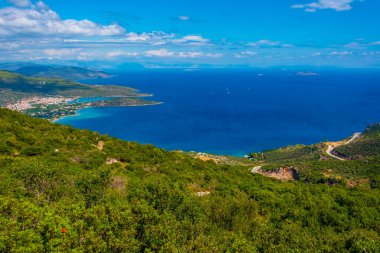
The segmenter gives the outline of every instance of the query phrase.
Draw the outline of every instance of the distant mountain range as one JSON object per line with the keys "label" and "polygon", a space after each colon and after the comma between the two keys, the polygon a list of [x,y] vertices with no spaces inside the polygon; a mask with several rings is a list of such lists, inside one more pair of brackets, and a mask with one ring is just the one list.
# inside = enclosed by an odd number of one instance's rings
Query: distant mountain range
{"label": "distant mountain range", "polygon": [[15,63],[4,63],[0,65],[0,70],[5,70],[10,71],[29,76],[39,77],[43,77],[58,78],[69,80],[81,80],[86,79],[105,78],[109,78],[113,76],[103,71],[98,71],[98,70],[80,67],[68,66],[55,66],[33,64]]}
{"label": "distant mountain range", "polygon": [[25,66],[27,67],[22,67],[14,71],[16,72],[25,75],[39,77],[44,77],[59,78],[71,80],[93,79],[96,78],[109,78],[113,76],[105,72],[83,68],[78,67],[62,66],[53,67],[49,66]]}
{"label": "distant mountain range", "polygon": [[[104,96],[108,96],[112,97],[119,96],[137,96],[137,91],[128,87],[116,86],[106,85],[108,86],[92,85],[88,85],[73,81],[61,78],[43,77],[35,77],[33,76],[20,74],[15,72],[5,71],[0,71],[0,89],[15,92],[23,92],[27,96],[39,95],[42,96],[85,96],[89,97]],[[3,99],[7,99],[5,95]]]}

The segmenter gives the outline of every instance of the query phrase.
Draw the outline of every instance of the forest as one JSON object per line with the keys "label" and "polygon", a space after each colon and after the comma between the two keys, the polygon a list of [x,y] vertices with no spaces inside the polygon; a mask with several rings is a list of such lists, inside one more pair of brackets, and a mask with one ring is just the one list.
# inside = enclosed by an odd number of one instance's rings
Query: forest
{"label": "forest", "polygon": [[339,150],[352,158],[349,162],[323,159],[322,144],[289,148],[252,155],[256,163],[264,163],[267,169],[283,166],[292,166],[298,169],[300,176],[298,180],[282,181],[256,174],[252,174],[249,167],[240,165],[217,164],[212,161],[201,161],[181,152],[170,152],[153,146],[124,141],[94,132],[51,123],[46,120],[33,118],[5,109],[0,110],[0,252],[252,252],[380,252],[380,197],[379,126],[370,126],[361,139]]}

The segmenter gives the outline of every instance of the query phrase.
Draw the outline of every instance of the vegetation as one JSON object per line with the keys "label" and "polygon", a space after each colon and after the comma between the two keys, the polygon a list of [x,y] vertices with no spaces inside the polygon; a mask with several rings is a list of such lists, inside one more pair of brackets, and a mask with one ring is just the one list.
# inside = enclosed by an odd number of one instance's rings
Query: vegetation
{"label": "vegetation", "polygon": [[307,146],[303,145],[289,146],[283,148],[257,153],[253,153],[250,155],[251,159],[255,161],[276,162],[290,160],[313,160],[320,159],[323,155],[323,150],[326,146],[323,144],[316,144],[318,145]]}
{"label": "vegetation", "polygon": [[[302,180],[283,182],[253,174],[244,166],[217,164],[211,161],[205,162],[178,152],[169,152],[152,146],[123,141],[85,130],[77,130],[71,127],[57,125],[0,108],[0,252],[380,252],[380,187],[374,183],[363,183],[349,188],[342,179],[334,184]],[[338,168],[350,176],[354,168],[345,169],[346,162],[327,161],[332,169]],[[377,168],[367,175],[379,176],[379,162],[369,160],[367,164]]]}

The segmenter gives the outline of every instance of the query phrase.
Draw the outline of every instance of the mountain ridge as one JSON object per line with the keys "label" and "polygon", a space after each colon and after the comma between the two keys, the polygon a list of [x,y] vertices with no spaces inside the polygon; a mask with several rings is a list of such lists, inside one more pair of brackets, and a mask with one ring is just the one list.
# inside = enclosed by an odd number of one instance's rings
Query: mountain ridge
{"label": "mountain ridge", "polygon": [[90,79],[103,78],[111,78],[111,75],[103,71],[94,70],[86,68],[79,67],[65,66],[25,66],[17,69],[15,72],[25,75],[39,77],[61,78],[75,81],[76,80]]}

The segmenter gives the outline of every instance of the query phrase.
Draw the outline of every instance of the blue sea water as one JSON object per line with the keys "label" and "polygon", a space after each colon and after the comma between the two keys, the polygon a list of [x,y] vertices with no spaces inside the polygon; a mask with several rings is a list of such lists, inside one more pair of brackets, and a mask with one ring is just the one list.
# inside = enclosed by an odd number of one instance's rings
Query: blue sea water
{"label": "blue sea water", "polygon": [[297,71],[287,70],[214,70],[191,71],[157,70],[119,73],[112,79],[89,80],[88,83],[126,85],[155,95],[149,99],[165,102],[161,105],[151,106],[116,108],[89,108],[81,110],[77,116],[59,119],[59,123],[96,131],[127,140],[153,144],[166,149],[206,152],[241,156],[253,151],[261,151],[294,144],[310,144],[327,140],[339,140],[365,128],[368,124],[380,122],[380,72],[372,70],[336,70],[320,70],[318,75],[296,75]]}

